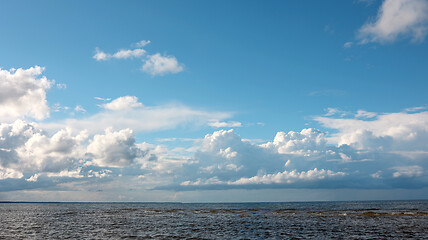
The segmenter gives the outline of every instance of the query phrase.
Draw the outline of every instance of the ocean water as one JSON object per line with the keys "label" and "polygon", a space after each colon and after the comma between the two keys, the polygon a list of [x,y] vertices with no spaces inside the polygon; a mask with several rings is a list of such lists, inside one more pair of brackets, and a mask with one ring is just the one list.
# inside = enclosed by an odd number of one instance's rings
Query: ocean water
{"label": "ocean water", "polygon": [[428,201],[374,201],[372,202],[316,202],[294,203],[242,203],[196,204],[174,203],[0,203],[0,239],[333,239],[428,239]]}

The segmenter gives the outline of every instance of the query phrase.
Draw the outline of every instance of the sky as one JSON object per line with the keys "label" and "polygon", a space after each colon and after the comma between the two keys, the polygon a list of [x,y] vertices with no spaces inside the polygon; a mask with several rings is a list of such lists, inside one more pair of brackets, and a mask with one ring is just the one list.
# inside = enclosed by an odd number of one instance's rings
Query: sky
{"label": "sky", "polygon": [[0,1],[0,201],[99,201],[222,202],[428,199],[428,39],[428,0],[421,0],[243,1],[26,1]]}

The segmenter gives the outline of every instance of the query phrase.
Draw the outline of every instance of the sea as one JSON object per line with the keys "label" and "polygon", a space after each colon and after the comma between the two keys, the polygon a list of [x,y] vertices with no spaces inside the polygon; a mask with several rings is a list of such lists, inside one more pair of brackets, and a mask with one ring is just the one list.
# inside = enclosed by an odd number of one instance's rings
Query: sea
{"label": "sea", "polygon": [[5,202],[0,204],[0,239],[428,239],[428,200],[421,201],[366,201],[344,202],[296,202],[274,203],[29,203]]}

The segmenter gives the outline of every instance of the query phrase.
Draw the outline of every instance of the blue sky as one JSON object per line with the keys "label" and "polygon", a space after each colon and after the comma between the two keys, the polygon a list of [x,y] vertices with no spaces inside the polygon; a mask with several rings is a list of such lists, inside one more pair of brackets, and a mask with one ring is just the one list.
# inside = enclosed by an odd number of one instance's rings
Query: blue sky
{"label": "blue sky", "polygon": [[2,34],[0,41],[0,200],[82,201],[279,201],[399,199],[427,198],[428,137],[427,66],[428,1],[424,0],[325,1],[313,1],[6,1],[1,3],[0,25]]}

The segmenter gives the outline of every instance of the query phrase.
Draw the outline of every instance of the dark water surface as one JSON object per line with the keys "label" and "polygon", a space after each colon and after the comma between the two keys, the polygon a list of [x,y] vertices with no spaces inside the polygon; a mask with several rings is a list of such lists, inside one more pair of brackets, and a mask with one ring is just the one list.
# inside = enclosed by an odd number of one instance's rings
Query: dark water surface
{"label": "dark water surface", "polygon": [[244,203],[210,204],[156,203],[0,203],[0,239],[161,239],[288,239],[292,238],[311,239],[402,239],[407,238],[428,239],[428,201],[376,201],[372,202],[318,202],[296,203]]}

